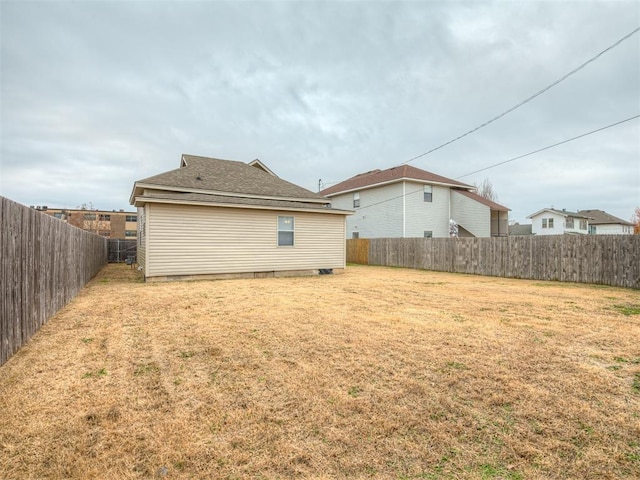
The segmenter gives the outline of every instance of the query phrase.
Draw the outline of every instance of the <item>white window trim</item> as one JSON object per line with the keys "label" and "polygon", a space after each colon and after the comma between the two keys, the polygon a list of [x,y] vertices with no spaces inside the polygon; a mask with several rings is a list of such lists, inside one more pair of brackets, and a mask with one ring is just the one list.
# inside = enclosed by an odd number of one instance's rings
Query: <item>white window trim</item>
{"label": "white window trim", "polygon": [[[277,218],[277,247],[291,248],[295,246],[295,217],[293,216],[279,215]],[[280,237],[280,232],[287,233],[291,233],[291,244],[281,244]],[[280,219],[291,219],[291,230],[285,230],[280,228]]]}

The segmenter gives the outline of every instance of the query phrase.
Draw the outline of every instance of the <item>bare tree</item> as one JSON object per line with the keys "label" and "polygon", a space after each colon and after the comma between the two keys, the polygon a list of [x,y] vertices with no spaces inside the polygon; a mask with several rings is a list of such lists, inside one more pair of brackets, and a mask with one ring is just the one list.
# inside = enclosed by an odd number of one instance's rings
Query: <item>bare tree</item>
{"label": "bare tree", "polygon": [[631,218],[631,223],[635,224],[634,225],[634,234],[640,234],[640,206],[636,206],[634,213]]}
{"label": "bare tree", "polygon": [[102,234],[106,231],[110,230],[110,215],[98,213],[97,209],[92,202],[84,203],[77,207],[77,209],[83,211],[79,213],[79,217],[73,222],[69,222],[76,226],[90,232],[97,234]]}
{"label": "bare tree", "polygon": [[477,194],[489,200],[496,202],[498,201],[498,196],[494,189],[492,182],[486,177],[479,185],[474,182],[474,186],[477,190]]}

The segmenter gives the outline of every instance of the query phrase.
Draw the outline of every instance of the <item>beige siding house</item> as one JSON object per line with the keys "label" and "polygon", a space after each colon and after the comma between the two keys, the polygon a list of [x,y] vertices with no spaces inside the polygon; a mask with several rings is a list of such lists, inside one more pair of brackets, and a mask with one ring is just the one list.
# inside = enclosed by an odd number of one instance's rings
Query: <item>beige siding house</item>
{"label": "beige siding house", "polygon": [[330,199],[334,208],[353,209],[356,213],[347,219],[347,238],[387,238],[450,237],[450,219],[457,223],[459,236],[472,237],[507,236],[508,208],[486,199],[475,193],[475,187],[407,165],[403,165],[385,170],[375,170],[357,175],[321,191],[320,194]]}
{"label": "beige siding house", "polygon": [[333,208],[327,198],[280,179],[258,160],[248,163],[187,155],[183,155],[178,169],[135,182],[130,202],[138,208],[138,262],[147,281],[181,279],[276,276],[343,272],[345,265],[346,218],[350,211]]}

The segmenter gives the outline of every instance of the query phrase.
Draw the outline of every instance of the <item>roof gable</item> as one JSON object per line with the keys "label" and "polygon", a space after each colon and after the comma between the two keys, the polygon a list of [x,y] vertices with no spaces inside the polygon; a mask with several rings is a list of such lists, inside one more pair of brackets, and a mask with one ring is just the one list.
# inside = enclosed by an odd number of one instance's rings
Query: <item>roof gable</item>
{"label": "roof gable", "polygon": [[352,191],[361,190],[375,186],[407,180],[411,180],[428,184],[436,184],[467,189],[472,189],[475,187],[408,165],[402,165],[383,170],[378,169],[356,175],[335,185],[321,191],[319,195],[329,196]]}
{"label": "roof gable", "polygon": [[527,218],[532,218],[541,214],[545,212],[553,213],[564,217],[585,218],[589,218],[583,215],[578,212],[572,212],[565,210],[559,210],[552,208],[545,208],[526,217]]}
{"label": "roof gable", "polygon": [[237,161],[218,159],[184,154],[181,158],[180,167],[176,169],[137,181],[134,187],[133,197],[140,194],[143,188],[155,188],[168,191],[181,192],[219,194],[257,198],[283,199],[322,203],[327,203],[326,199],[315,193],[279,178],[272,172],[259,160],[255,160],[249,164]]}

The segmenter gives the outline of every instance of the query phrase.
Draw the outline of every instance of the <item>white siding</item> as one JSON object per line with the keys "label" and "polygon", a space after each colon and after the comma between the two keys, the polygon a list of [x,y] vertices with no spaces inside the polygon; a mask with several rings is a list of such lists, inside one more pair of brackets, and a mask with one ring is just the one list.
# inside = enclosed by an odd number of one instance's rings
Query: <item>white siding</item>
{"label": "white siding", "polygon": [[491,211],[489,207],[483,204],[452,190],[451,193],[451,215],[455,222],[476,237],[489,237],[491,234]]}
{"label": "white siding", "polygon": [[619,224],[599,224],[591,226],[595,228],[595,234],[601,235],[620,234],[633,234],[633,226],[627,226]]}
{"label": "white siding", "polygon": [[[550,211],[545,211],[531,218],[532,222],[532,233],[536,235],[559,235],[564,234],[564,216]],[[553,217],[554,228],[542,228],[542,222],[543,218],[548,219]]]}
{"label": "white siding", "polygon": [[432,202],[424,202],[424,184],[411,182],[405,182],[405,198],[406,206],[405,210],[406,214],[405,223],[405,237],[424,237],[424,231],[431,231],[433,237],[449,237],[449,188],[435,185],[432,186]]}
{"label": "white siding", "polygon": [[[344,215],[300,212],[286,212],[217,207],[150,204],[146,208],[147,240],[146,263],[146,276],[192,275],[205,274],[261,272],[314,269],[345,268],[345,219]],[[280,214],[295,217],[295,245],[291,247],[277,247],[277,218]]]}
{"label": "white siding", "polygon": [[347,238],[352,238],[353,232],[358,232],[361,238],[393,238],[402,237],[403,231],[402,218],[403,212],[402,183],[398,183],[360,191],[360,208],[353,208],[353,192],[331,197],[332,207],[340,209],[352,210],[356,212],[347,218],[347,229],[346,234]]}
{"label": "white siding", "polygon": [[137,210],[138,219],[137,226],[137,243],[136,260],[139,266],[145,268],[146,239],[146,216],[145,207],[138,207]]}

